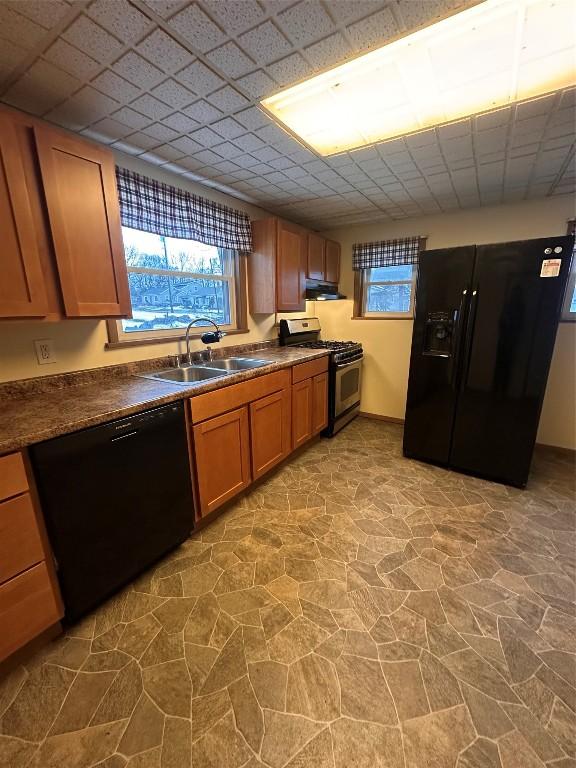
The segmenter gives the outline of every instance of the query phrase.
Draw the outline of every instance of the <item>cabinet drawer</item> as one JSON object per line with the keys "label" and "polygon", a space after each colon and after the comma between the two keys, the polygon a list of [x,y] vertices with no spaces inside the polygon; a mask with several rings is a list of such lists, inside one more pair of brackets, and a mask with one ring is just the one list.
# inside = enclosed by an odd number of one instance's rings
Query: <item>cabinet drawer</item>
{"label": "cabinet drawer", "polygon": [[196,423],[243,406],[250,402],[290,386],[290,369],[285,369],[272,373],[263,375],[259,377],[225,387],[221,389],[191,398],[190,403],[192,422]]}
{"label": "cabinet drawer", "polygon": [[43,548],[30,495],[27,493],[0,503],[0,583],[36,564],[44,558]]}
{"label": "cabinet drawer", "polygon": [[45,562],[41,562],[18,576],[0,585],[0,662],[54,624],[63,616],[58,598],[54,592]]}
{"label": "cabinet drawer", "polygon": [[307,362],[296,365],[292,368],[292,383],[294,384],[327,371],[328,367],[328,356],[324,356]]}
{"label": "cabinet drawer", "polygon": [[4,500],[28,490],[28,483],[21,453],[14,453],[0,457],[0,501]]}

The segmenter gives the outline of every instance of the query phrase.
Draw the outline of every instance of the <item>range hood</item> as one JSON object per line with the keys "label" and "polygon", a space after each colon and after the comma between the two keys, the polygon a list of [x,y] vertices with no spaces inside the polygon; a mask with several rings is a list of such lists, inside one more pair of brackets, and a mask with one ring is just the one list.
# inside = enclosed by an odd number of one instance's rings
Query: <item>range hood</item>
{"label": "range hood", "polygon": [[326,283],[308,279],[306,282],[306,299],[308,300],[323,301],[345,299],[347,297],[340,293],[339,294],[338,286],[333,283]]}

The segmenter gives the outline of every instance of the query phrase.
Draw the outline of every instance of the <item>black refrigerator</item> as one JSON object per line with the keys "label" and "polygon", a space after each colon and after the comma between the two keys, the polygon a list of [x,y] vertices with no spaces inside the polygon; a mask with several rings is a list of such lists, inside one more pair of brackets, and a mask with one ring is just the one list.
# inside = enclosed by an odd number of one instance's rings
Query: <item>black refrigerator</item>
{"label": "black refrigerator", "polygon": [[404,435],[404,455],[519,487],[526,485],[572,256],[574,237],[559,236],[532,240],[425,251],[420,255]]}

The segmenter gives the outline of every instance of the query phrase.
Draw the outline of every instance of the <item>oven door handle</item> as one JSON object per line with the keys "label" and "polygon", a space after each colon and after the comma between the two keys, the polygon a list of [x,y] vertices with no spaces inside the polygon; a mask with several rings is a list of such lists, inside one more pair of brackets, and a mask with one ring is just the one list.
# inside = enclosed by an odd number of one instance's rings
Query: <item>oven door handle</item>
{"label": "oven door handle", "polygon": [[363,358],[359,357],[351,361],[343,363],[337,363],[335,367],[339,370],[342,369],[346,368],[361,362]]}

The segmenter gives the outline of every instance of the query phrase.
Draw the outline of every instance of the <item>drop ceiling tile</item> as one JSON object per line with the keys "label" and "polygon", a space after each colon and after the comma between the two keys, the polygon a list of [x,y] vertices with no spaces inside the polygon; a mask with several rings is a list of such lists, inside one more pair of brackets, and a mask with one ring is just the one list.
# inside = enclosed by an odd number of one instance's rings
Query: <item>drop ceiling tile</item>
{"label": "drop ceiling tile", "polygon": [[101,68],[100,64],[75,47],[71,45],[61,38],[59,38],[53,43],[43,55],[45,59],[56,65],[66,72],[82,79],[89,79]]}
{"label": "drop ceiling tile", "polygon": [[321,69],[325,69],[334,64],[341,63],[351,56],[353,52],[351,47],[340,33],[336,33],[312,45],[305,49],[305,53],[312,63],[317,67]]}
{"label": "drop ceiling tile", "polygon": [[86,86],[71,97],[70,101],[79,114],[81,113],[86,121],[86,124],[93,123],[110,115],[118,109],[120,105],[117,101],[103,94],[89,86]]}
{"label": "drop ceiling tile", "polygon": [[312,75],[313,69],[309,63],[302,57],[300,53],[296,52],[278,61],[268,65],[267,70],[281,87],[291,85]]}
{"label": "drop ceiling tile", "polygon": [[293,161],[288,158],[289,157],[282,156],[268,161],[271,166],[277,170],[281,170],[283,171],[287,169],[292,168],[294,165]]}
{"label": "drop ceiling tile", "polygon": [[204,149],[195,153],[194,158],[198,160],[207,165],[213,166],[216,163],[221,159],[215,152],[209,149]]}
{"label": "drop ceiling tile", "polygon": [[154,88],[151,92],[154,96],[176,109],[180,109],[192,103],[196,97],[196,95],[179,83],[172,79],[168,79]]}
{"label": "drop ceiling tile", "polygon": [[473,119],[477,130],[483,130],[509,124],[512,114],[512,107],[507,107],[478,116]]}
{"label": "drop ceiling tile", "polygon": [[170,144],[166,144],[156,148],[155,151],[156,154],[166,160],[174,162],[180,159],[184,156],[182,152]]}
{"label": "drop ceiling tile", "polygon": [[267,64],[286,55],[291,52],[291,46],[286,38],[270,20],[268,20],[253,29],[248,31],[239,36],[238,41],[243,48],[250,54],[261,64]]}
{"label": "drop ceiling tile", "polygon": [[508,128],[506,125],[487,130],[478,131],[475,136],[474,141],[474,146],[477,154],[480,155],[490,154],[496,151],[500,151],[505,150],[508,136]]}
{"label": "drop ceiling tile", "polygon": [[197,3],[193,3],[169,18],[169,26],[176,31],[197,50],[204,53],[221,44],[225,41],[226,37],[222,30],[212,21]]}
{"label": "drop ceiling tile", "polygon": [[467,118],[462,120],[445,125],[440,126],[437,130],[441,142],[446,143],[450,140],[459,138],[469,136],[471,132],[471,118]]}
{"label": "drop ceiling tile", "polygon": [[163,124],[155,123],[154,124],[144,129],[142,132],[147,135],[162,142],[168,142],[173,140],[179,136],[178,132]]}
{"label": "drop ceiling tile", "polygon": [[28,53],[25,49],[13,44],[7,40],[1,38],[1,32],[0,34],[0,71],[6,74],[18,66]]}
{"label": "drop ceiling tile", "polygon": [[114,70],[120,74],[132,83],[142,89],[148,89],[153,87],[163,80],[165,76],[163,72],[138,54],[130,50],[114,64]]}
{"label": "drop ceiling tile", "polygon": [[197,142],[204,147],[210,147],[221,142],[221,138],[218,134],[207,127],[202,128],[190,134],[190,138]]}
{"label": "drop ceiling tile", "polygon": [[143,14],[126,0],[94,0],[88,8],[87,15],[109,32],[126,43],[132,44],[143,37],[153,26],[152,22]]}
{"label": "drop ceiling tile", "polygon": [[264,13],[259,3],[254,0],[242,0],[242,2],[226,2],[222,0],[202,0],[202,4],[208,13],[213,17],[215,21],[229,33],[235,35],[247,28],[255,25],[264,18]]}
{"label": "drop ceiling tile", "polygon": [[230,77],[235,78],[245,74],[256,68],[255,62],[249,57],[231,40],[207,54],[207,58],[222,72]]}
{"label": "drop ceiling tile", "polygon": [[131,105],[132,107],[145,115],[154,119],[155,120],[160,120],[172,111],[172,109],[149,94],[145,94],[134,101]]}
{"label": "drop ceiling tile", "polygon": [[271,121],[269,117],[260,109],[254,106],[237,113],[234,116],[243,126],[249,130],[254,130],[269,125]]}
{"label": "drop ceiling tile", "polygon": [[130,83],[126,80],[110,70],[105,70],[92,81],[91,85],[100,91],[123,103],[129,102],[136,98],[142,91]]}
{"label": "drop ceiling tile", "polygon": [[259,99],[263,98],[272,94],[279,90],[278,84],[263,70],[259,70],[236,80],[236,83],[245,91],[254,98]]}
{"label": "drop ceiling tile", "polygon": [[263,146],[263,148],[254,150],[252,152],[253,156],[259,160],[267,163],[270,161],[275,160],[281,157],[281,154],[272,147]]}
{"label": "drop ceiling tile", "polygon": [[386,7],[380,11],[375,13],[364,19],[348,26],[347,30],[352,42],[355,51],[360,52],[385,44],[388,40],[398,36],[400,32],[397,22],[390,8]]}
{"label": "drop ceiling tile", "polygon": [[194,57],[182,46],[162,30],[157,28],[146,37],[143,41],[136,46],[136,50],[150,62],[164,72],[171,74],[181,69],[193,61]]}
{"label": "drop ceiling tile", "polygon": [[130,135],[131,136],[126,137],[125,142],[141,149],[142,150],[148,150],[160,144],[160,141],[149,136],[141,132],[137,132]]}
{"label": "drop ceiling tile", "polygon": [[223,111],[232,112],[245,106],[250,102],[243,95],[230,85],[226,85],[226,86],[211,94],[207,97],[210,102],[219,109]]}
{"label": "drop ceiling tile", "polygon": [[142,0],[144,4],[160,16],[165,19],[173,15],[185,5],[190,0]]}
{"label": "drop ceiling tile", "polygon": [[171,146],[173,146],[185,153],[185,154],[190,155],[202,149],[202,146],[188,137],[185,136],[180,138],[176,139],[171,142]]}
{"label": "drop ceiling tile", "polygon": [[29,20],[47,29],[50,29],[59,22],[70,9],[69,5],[61,0],[11,0],[11,2],[2,3],[9,9],[15,11]]}
{"label": "drop ceiling tile", "polygon": [[265,143],[253,134],[246,134],[246,135],[239,137],[232,142],[242,149],[247,152],[252,152],[265,146]]}
{"label": "drop ceiling tile", "polygon": [[3,95],[3,100],[9,105],[27,112],[34,115],[40,116],[57,106],[64,99],[61,95],[54,91],[46,88],[38,89],[37,85],[29,75],[25,74],[14,83]]}
{"label": "drop ceiling tile", "polygon": [[213,148],[220,156],[229,159],[233,159],[243,154],[243,150],[240,149],[230,142],[223,142]]}
{"label": "drop ceiling tile", "polygon": [[96,122],[87,129],[83,131],[84,135],[88,135],[98,141],[103,141],[107,143],[121,139],[132,133],[130,128],[115,120],[110,118],[106,118]]}
{"label": "drop ceiling tile", "polygon": [[142,154],[143,150],[135,145],[130,143],[126,140],[120,140],[113,143],[112,148],[118,151],[129,155],[138,156]]}
{"label": "drop ceiling tile", "polygon": [[233,139],[245,133],[246,129],[231,117],[227,117],[213,124],[210,127],[224,138],[229,139]]}
{"label": "drop ceiling tile", "polygon": [[201,123],[206,123],[211,122],[222,116],[222,112],[204,100],[202,99],[181,110],[187,115]]}
{"label": "drop ceiling tile", "polygon": [[115,38],[86,16],[79,16],[66,30],[63,34],[64,39],[100,63],[107,64],[116,59],[124,51],[124,46]]}
{"label": "drop ceiling tile", "polygon": [[303,46],[334,31],[334,25],[330,17],[317,0],[304,0],[278,14],[277,20],[284,34],[298,46]]}
{"label": "drop ceiling tile", "polygon": [[178,112],[163,118],[162,123],[168,126],[179,133],[188,133],[198,127],[198,122],[180,112]]}
{"label": "drop ceiling tile", "polygon": [[113,117],[124,124],[134,129],[139,130],[150,124],[151,120],[138,112],[137,112],[129,107],[124,107],[113,113]]}
{"label": "drop ceiling tile", "polygon": [[225,81],[214,72],[201,62],[196,60],[178,72],[177,79],[197,93],[203,96],[223,86]]}

